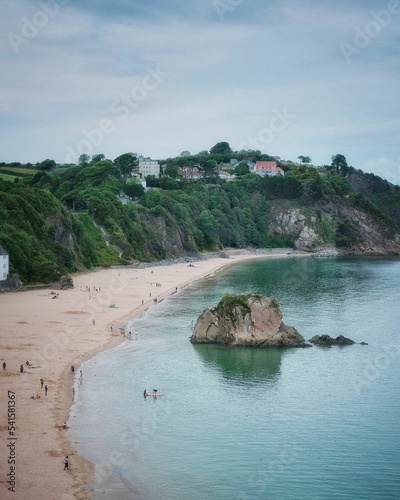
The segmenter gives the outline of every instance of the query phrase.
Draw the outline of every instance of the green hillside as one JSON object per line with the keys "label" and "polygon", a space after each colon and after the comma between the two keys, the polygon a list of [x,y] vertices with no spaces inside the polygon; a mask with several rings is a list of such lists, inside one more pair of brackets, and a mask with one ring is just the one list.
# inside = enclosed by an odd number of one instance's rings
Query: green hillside
{"label": "green hillside", "polygon": [[[0,243],[10,254],[11,272],[17,272],[25,283],[50,282],[64,274],[112,264],[169,259],[225,248],[293,247],[309,251],[328,245],[338,248],[342,253],[361,254],[367,250],[375,253],[398,254],[397,240],[400,229],[400,188],[369,174],[365,174],[350,167],[340,168],[336,165],[318,167],[288,162],[279,164],[286,174],[270,177],[248,172],[246,161],[271,158],[258,152],[230,152],[211,149],[209,153],[167,159],[161,179],[147,178],[152,188],[145,191],[138,180],[130,175],[137,165],[134,156],[128,153],[111,162],[99,154],[76,165],[56,167],[47,159],[34,175],[21,176],[11,182],[0,178]],[[190,181],[181,177],[181,168],[196,165],[204,176],[200,180]],[[222,180],[218,172],[230,170],[238,176],[231,180]],[[228,167],[232,156],[240,162],[236,167]]]}

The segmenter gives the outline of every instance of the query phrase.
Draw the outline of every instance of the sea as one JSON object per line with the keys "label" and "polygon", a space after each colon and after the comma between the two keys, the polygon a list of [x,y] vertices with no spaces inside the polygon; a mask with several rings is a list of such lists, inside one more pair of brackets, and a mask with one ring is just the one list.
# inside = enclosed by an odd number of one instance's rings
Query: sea
{"label": "sea", "polygon": [[[146,311],[141,318],[129,322],[125,329],[132,331],[132,339],[87,361],[82,367],[83,379],[75,382],[75,401],[69,417],[69,438],[78,452],[96,464],[92,485],[94,500],[116,499],[175,500],[339,500],[379,500],[400,498],[400,260],[393,258],[293,258],[252,260],[232,265],[188,286]],[[285,323],[296,327],[306,340],[317,334],[344,335],[357,343],[344,347],[275,348],[228,347],[213,345],[193,345],[190,341],[193,324],[206,306],[216,305],[225,293],[254,293],[274,297],[279,303]],[[164,396],[144,398],[143,393],[155,389]]]}

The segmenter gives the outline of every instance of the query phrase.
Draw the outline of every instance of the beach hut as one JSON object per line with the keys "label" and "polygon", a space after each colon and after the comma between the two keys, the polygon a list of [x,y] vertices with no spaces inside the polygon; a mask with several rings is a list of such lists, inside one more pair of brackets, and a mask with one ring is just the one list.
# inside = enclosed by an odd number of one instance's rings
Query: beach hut
{"label": "beach hut", "polygon": [[9,272],[9,255],[7,251],[0,245],[0,281],[3,281],[7,279]]}

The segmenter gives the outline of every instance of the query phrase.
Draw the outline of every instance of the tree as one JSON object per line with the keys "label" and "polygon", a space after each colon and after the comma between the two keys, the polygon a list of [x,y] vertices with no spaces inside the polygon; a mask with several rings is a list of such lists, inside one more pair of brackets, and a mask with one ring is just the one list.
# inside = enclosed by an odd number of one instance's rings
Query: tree
{"label": "tree", "polygon": [[216,161],[211,159],[210,159],[206,161],[199,167],[203,170],[205,178],[206,177],[210,177],[216,174],[218,165]]}
{"label": "tree", "polygon": [[165,168],[164,173],[165,176],[168,176],[174,179],[178,177],[179,171],[179,166],[174,161],[170,160],[169,160]]}
{"label": "tree", "polygon": [[80,155],[78,159],[78,163],[80,166],[84,166],[87,165],[90,159],[90,156],[87,154],[84,153]]}
{"label": "tree", "polygon": [[346,159],[344,155],[340,154],[335,154],[337,155],[332,156],[332,166],[335,170],[337,174],[344,175],[346,175],[347,172],[349,167],[348,167]]}
{"label": "tree", "polygon": [[213,146],[210,150],[210,153],[214,155],[217,154],[223,154],[232,153],[232,150],[228,142],[218,142],[217,144]]}
{"label": "tree", "polygon": [[106,159],[104,154],[95,154],[97,155],[93,155],[91,161],[92,164],[100,162]]}
{"label": "tree", "polygon": [[241,176],[246,175],[250,173],[250,170],[248,164],[245,162],[241,162],[236,166],[234,171],[236,175],[236,176],[240,177]]}
{"label": "tree", "polygon": [[163,176],[160,180],[159,184],[161,189],[168,190],[176,190],[180,188],[180,184],[179,181],[168,176]]}
{"label": "tree", "polygon": [[185,150],[180,153],[180,157],[184,157],[191,156],[191,153],[187,150]]}
{"label": "tree", "polygon": [[134,198],[142,196],[145,190],[142,184],[134,179],[130,179],[124,186],[123,189],[124,193],[128,196],[132,198]]}
{"label": "tree", "polygon": [[114,164],[119,170],[121,174],[125,179],[131,173],[137,165],[137,159],[135,154],[131,152],[125,153],[114,159]]}
{"label": "tree", "polygon": [[41,162],[42,163],[37,164],[38,168],[42,170],[47,171],[53,170],[56,166],[56,162],[55,161],[50,159],[47,159]]}
{"label": "tree", "polygon": [[302,164],[310,164],[311,162],[311,158],[309,156],[305,156],[301,155],[299,156],[298,157],[298,158]]}

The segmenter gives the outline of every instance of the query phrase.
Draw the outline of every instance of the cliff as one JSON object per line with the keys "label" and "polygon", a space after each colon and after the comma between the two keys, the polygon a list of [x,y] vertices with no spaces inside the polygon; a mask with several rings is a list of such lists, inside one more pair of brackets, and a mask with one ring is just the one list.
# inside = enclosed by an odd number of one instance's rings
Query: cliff
{"label": "cliff", "polygon": [[274,299],[251,294],[247,295],[234,295],[226,294],[215,307],[205,309],[197,320],[190,341],[194,343],[214,343],[228,345],[237,345],[261,347],[305,347],[304,339],[294,327],[285,325],[282,321],[282,314],[278,304]]}
{"label": "cliff", "polygon": [[296,202],[288,203],[272,203],[269,215],[269,233],[292,238],[295,249],[303,251],[317,251],[322,247],[335,247],[337,254],[348,255],[400,255],[400,240],[398,232],[388,224],[384,214],[377,214],[367,210],[370,207],[357,207],[347,198],[332,197],[328,200],[321,201],[311,206],[299,206]]}
{"label": "cliff", "polygon": [[395,186],[375,176],[350,169],[346,176],[337,174],[330,168],[292,165],[283,176],[264,177],[254,174],[240,176],[229,182],[216,177],[190,182],[162,177],[157,185],[130,198],[122,197],[127,181],[112,161],[100,162],[79,166],[71,166],[48,173],[41,172],[30,178],[22,178],[15,182],[0,181],[0,244],[8,251],[10,258],[10,273],[18,273],[24,283],[50,283],[64,275],[92,268],[121,264],[129,265],[173,259],[230,249],[291,248],[320,255],[400,255],[400,186]]}

